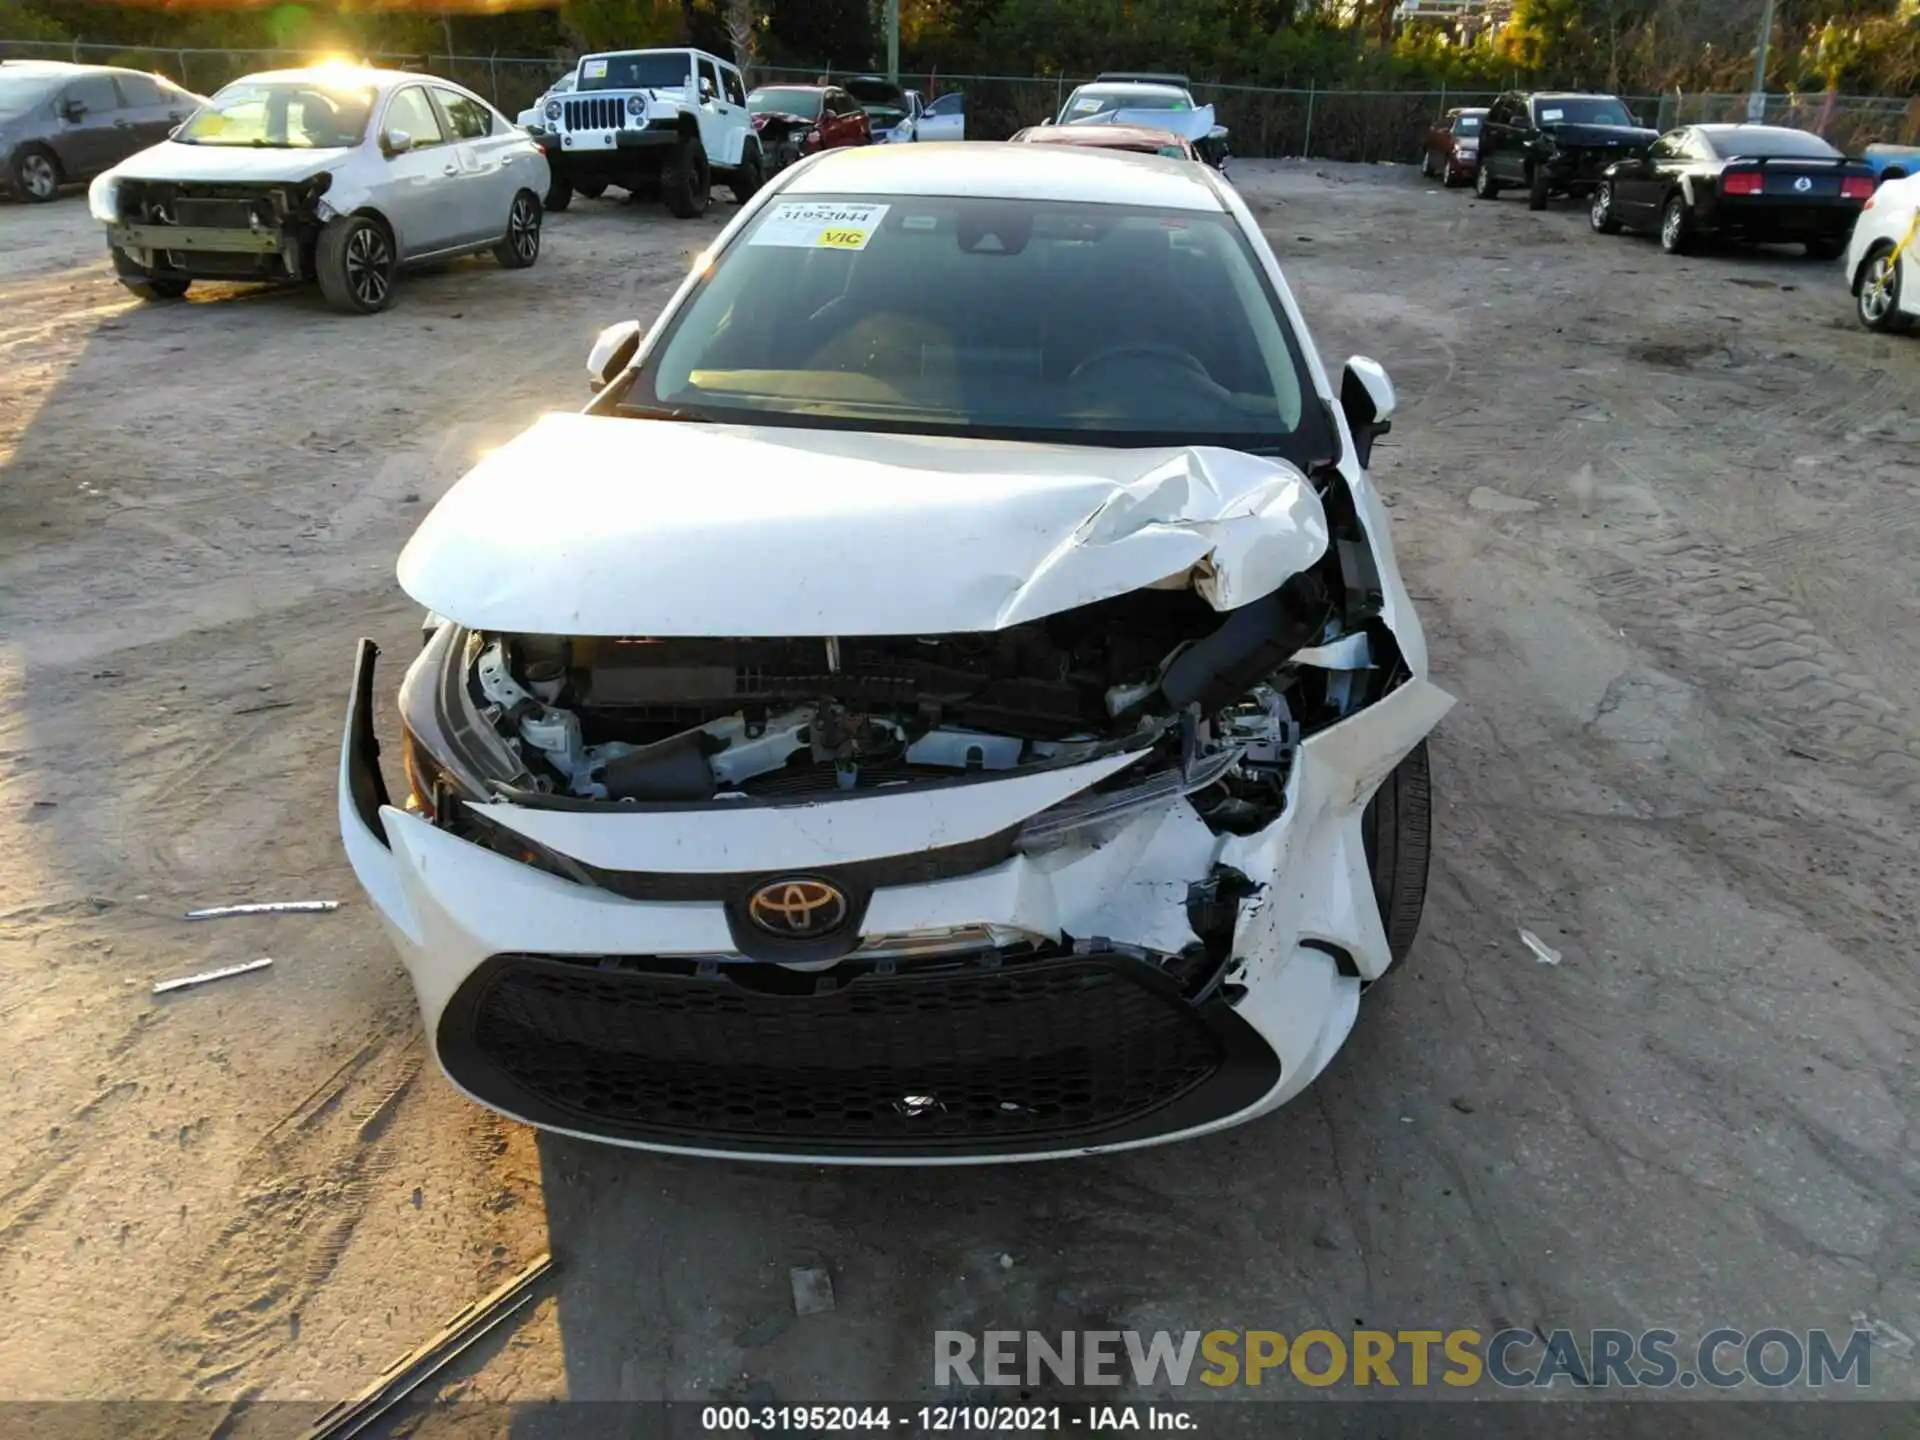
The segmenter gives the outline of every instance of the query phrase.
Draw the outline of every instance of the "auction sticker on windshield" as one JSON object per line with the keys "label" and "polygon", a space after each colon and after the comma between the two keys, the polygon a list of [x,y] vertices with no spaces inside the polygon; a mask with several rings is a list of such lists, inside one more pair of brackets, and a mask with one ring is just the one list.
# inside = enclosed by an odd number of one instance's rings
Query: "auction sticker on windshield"
{"label": "auction sticker on windshield", "polygon": [[784,202],[774,206],[752,235],[749,244],[794,248],[825,248],[863,250],[890,207],[886,204],[853,204],[806,202]]}
{"label": "auction sticker on windshield", "polygon": [[604,59],[588,60],[583,63],[581,74],[583,79],[599,79],[606,78],[608,71],[608,62]]}

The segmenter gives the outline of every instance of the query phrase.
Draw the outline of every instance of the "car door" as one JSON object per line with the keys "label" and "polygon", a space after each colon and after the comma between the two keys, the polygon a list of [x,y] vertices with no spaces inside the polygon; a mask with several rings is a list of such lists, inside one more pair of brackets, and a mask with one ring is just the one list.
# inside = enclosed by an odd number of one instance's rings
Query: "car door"
{"label": "car door", "polygon": [[957,141],[965,138],[964,93],[951,90],[928,104],[918,123],[918,139],[926,141]]}
{"label": "car door", "polygon": [[1686,135],[1685,130],[1675,130],[1655,141],[1642,156],[1621,164],[1614,180],[1614,208],[1623,220],[1636,225],[1646,223],[1661,206],[1669,173],[1681,159]]}
{"label": "car door", "polygon": [[1481,168],[1492,178],[1499,178],[1499,159],[1511,141],[1511,124],[1512,104],[1511,97],[1502,94],[1490,107],[1482,127]]}
{"label": "car door", "polygon": [[[870,119],[850,94],[843,91],[831,92],[831,130],[823,135],[823,149],[851,146],[871,142]],[[823,120],[827,114],[827,108],[823,104]]]}
{"label": "car door", "polygon": [[710,162],[714,164],[724,163],[731,108],[727,102],[715,61],[704,55],[696,55],[695,60],[698,99],[698,124],[703,145]]}
{"label": "car door", "polygon": [[460,166],[454,181],[461,242],[498,238],[505,233],[512,198],[521,184],[511,162],[519,146],[512,130],[488,105],[471,95],[443,84],[431,87],[439,118],[449,136],[449,146]]}
{"label": "car door", "polygon": [[[122,135],[115,162],[166,139],[167,133],[188,116],[188,106],[173,103],[173,98],[152,75],[137,75],[132,71],[123,71],[112,78],[119,83],[121,108],[112,127]],[[175,111],[179,111],[179,119],[175,119]]]}
{"label": "car door", "polygon": [[742,137],[738,142],[742,148],[736,153],[744,155],[745,136],[752,134],[752,117],[746,106],[746,90],[743,77],[735,67],[723,63],[719,66],[723,98],[726,105],[724,116],[726,123],[725,153],[730,157],[735,154],[736,132]]}
{"label": "car door", "polygon": [[[384,157],[384,177],[375,186],[379,207],[394,227],[403,261],[459,244],[463,235],[461,214],[462,170],[424,84],[408,84],[394,91],[388,99],[376,133]],[[395,136],[406,135],[408,148],[395,154]]]}
{"label": "car door", "polygon": [[1504,169],[1500,177],[1518,183],[1526,183],[1530,152],[1539,134],[1538,120],[1535,111],[1535,102],[1525,97],[1516,97],[1509,121],[1510,142],[1503,152]]}
{"label": "car door", "polygon": [[128,138],[118,127],[123,107],[111,74],[101,72],[82,75],[65,86],[56,101],[54,127],[47,138],[67,179],[77,180],[89,177],[116,163]]}

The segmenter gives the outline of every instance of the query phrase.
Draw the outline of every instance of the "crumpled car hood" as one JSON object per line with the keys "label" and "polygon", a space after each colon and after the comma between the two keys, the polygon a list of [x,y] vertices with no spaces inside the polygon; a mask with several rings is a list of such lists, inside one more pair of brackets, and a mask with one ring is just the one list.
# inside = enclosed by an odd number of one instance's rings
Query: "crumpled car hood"
{"label": "crumpled car hood", "polygon": [[353,152],[348,148],[255,148],[239,146],[189,145],[168,140],[130,157],[113,168],[111,173],[120,178],[161,181],[207,180],[229,182],[301,182],[338,165]]}
{"label": "crumpled car hood", "polygon": [[1214,128],[1214,107],[1208,105],[1189,110],[1145,109],[1120,109],[1083,119],[1069,121],[1070,126],[1103,124],[1139,127],[1173,133],[1193,142],[1206,138]]}
{"label": "crumpled car hood", "polygon": [[1326,519],[1314,488],[1291,464],[1218,448],[1105,449],[778,428],[737,427],[579,415],[549,415],[484,460],[441,499],[403,551],[397,566],[401,587],[423,606],[468,628],[544,634],[720,637],[937,634],[996,630],[1159,583],[1189,583],[1213,605],[1228,610],[1270,593],[1326,552]]}

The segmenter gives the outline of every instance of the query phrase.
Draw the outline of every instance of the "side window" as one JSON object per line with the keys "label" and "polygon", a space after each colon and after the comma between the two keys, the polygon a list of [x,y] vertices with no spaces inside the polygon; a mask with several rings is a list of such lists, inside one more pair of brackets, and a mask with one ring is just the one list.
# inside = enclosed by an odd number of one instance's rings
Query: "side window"
{"label": "side window", "polygon": [[84,106],[88,117],[116,111],[122,108],[120,98],[111,75],[88,75],[70,84],[63,95],[63,102],[77,102]]}
{"label": "side window", "polygon": [[927,114],[941,116],[962,114],[964,103],[963,92],[951,91],[935,99],[927,108]]}
{"label": "side window", "polygon": [[115,77],[126,106],[130,108],[156,108],[172,103],[172,97],[150,76],[128,72]]}
{"label": "side window", "polygon": [[729,103],[738,106],[744,106],[746,102],[744,86],[739,72],[728,66],[721,71],[725,97]]}
{"label": "side window", "polygon": [[1647,157],[1654,161],[1668,160],[1682,157],[1687,152],[1687,135],[1685,131],[1675,130],[1662,137],[1649,147]]}
{"label": "side window", "polygon": [[461,140],[484,138],[493,133],[493,115],[485,105],[473,98],[442,87],[435,87],[434,95],[447,119],[454,137]]}
{"label": "side window", "polygon": [[698,58],[698,77],[703,89],[717,97],[722,94],[717,68],[712,60],[703,56]]}
{"label": "side window", "polygon": [[385,133],[404,131],[411,137],[413,147],[417,149],[442,143],[444,136],[440,125],[423,87],[409,86],[395,93],[389,104],[383,124]]}

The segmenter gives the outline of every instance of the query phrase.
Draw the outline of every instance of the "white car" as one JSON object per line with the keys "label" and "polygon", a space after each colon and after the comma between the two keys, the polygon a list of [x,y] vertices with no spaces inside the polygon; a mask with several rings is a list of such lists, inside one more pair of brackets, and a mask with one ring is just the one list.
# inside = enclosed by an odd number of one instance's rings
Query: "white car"
{"label": "white car", "polygon": [[965,93],[951,90],[928,103],[917,89],[905,89],[879,75],[849,77],[841,83],[868,116],[875,144],[957,141],[965,139]]}
{"label": "white car", "polygon": [[1868,328],[1886,333],[1909,330],[1920,313],[1920,174],[1884,182],[1865,203],[1851,233],[1846,263],[1858,318]]}
{"label": "white car", "polygon": [[1053,123],[1063,125],[1122,125],[1157,129],[1172,132],[1192,143],[1199,158],[1224,173],[1228,156],[1228,129],[1216,123],[1212,105],[1198,105],[1184,76],[1114,72],[1100,75],[1095,82],[1079,86],[1066,99]]}
{"label": "white car", "polygon": [[398,272],[409,265],[490,250],[506,268],[527,268],[538,260],[547,165],[537,145],[483,100],[456,84],[424,75],[341,66],[250,75],[220,90],[167,141],[136,154],[95,179],[88,194],[92,214],[105,228],[110,257],[123,284],[147,299],[178,299],[196,279],[317,282],[333,308],[365,315],[388,307]]}
{"label": "white car", "polygon": [[1427,680],[1427,652],[1365,464],[1395,402],[1381,367],[1360,358],[1329,379],[1269,245],[1233,188],[1192,162],[1067,147],[954,144],[829,150],[782,171],[719,236],[648,331],[624,321],[595,346],[600,391],[583,414],[551,414],[484,460],[439,502],[399,557],[399,583],[428,613],[425,644],[398,691],[406,793],[390,797],[378,761],[374,643],[362,640],[341,754],[337,804],[346,854],[407,967],[438,1062],[467,1095],[529,1123],[622,1145],[709,1155],[878,1164],[964,1163],[1095,1154],[1195,1136],[1253,1119],[1301,1092],[1346,1040],[1365,990],[1412,945],[1425,893],[1430,804],[1426,736],[1453,701]]}

